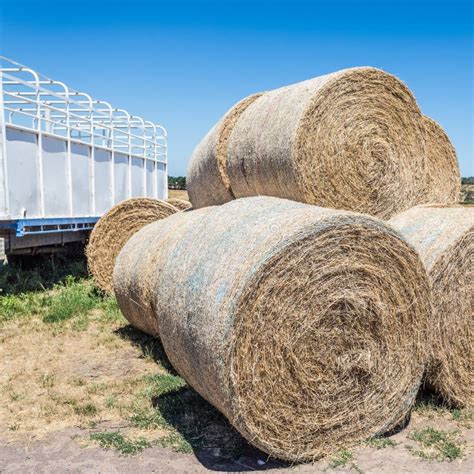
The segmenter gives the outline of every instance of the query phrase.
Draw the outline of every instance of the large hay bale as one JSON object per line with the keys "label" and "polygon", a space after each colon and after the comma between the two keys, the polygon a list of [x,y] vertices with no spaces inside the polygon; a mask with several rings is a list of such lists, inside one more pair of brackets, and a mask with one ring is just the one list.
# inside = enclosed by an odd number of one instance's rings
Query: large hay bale
{"label": "large hay bale", "polygon": [[[309,460],[392,428],[409,413],[417,392],[427,358],[426,327],[430,312],[429,285],[425,270],[415,251],[385,224],[369,216],[317,207],[269,197],[255,197],[235,200],[224,205],[176,214],[165,220],[151,224],[131,238],[118,257],[114,275],[114,287],[119,305],[129,318],[130,308],[144,294],[136,291],[144,272],[153,282],[145,304],[155,315],[155,325],[171,363],[193,388],[223,413],[248,441],[272,455],[289,460]],[[153,254],[152,262],[144,253]]]}
{"label": "large hay bale", "polygon": [[162,219],[179,211],[175,207],[161,200],[145,198],[131,198],[116,205],[100,218],[92,230],[86,252],[89,270],[98,286],[105,292],[109,294],[113,294],[112,278],[115,260],[124,245],[133,234],[151,222]]}
{"label": "large hay bale", "polygon": [[[322,206],[359,211],[386,218],[423,201],[426,177],[426,157],[422,116],[413,96],[407,87],[394,76],[372,67],[361,67],[344,70],[264,93],[253,99],[225,129],[225,145],[219,155],[217,143],[221,140],[222,121],[206,136],[193,153],[188,171],[187,187],[194,208],[223,203],[235,197],[263,195],[280,197]],[[226,186],[217,170],[224,168],[223,162],[225,166]]]}
{"label": "large hay bale", "polygon": [[192,208],[192,204],[189,201],[177,198],[170,198],[165,201],[180,210],[182,211],[187,210]]}
{"label": "large hay bale", "polygon": [[427,203],[444,204],[458,203],[461,195],[461,177],[456,152],[447,135],[441,126],[429,117],[425,116],[423,118],[426,133],[427,171],[427,189],[423,201]]}
{"label": "large hay bale", "polygon": [[429,273],[432,285],[434,312],[430,327],[433,351],[431,368],[428,374],[428,380],[446,400],[461,407],[474,405],[474,208],[459,206],[421,206],[409,210],[393,218],[390,222],[417,250]]}

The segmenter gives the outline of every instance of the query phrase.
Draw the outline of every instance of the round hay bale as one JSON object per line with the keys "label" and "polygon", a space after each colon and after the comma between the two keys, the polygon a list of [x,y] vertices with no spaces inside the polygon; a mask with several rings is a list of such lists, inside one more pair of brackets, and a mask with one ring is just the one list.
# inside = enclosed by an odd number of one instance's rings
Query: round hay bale
{"label": "round hay bale", "polygon": [[[327,207],[359,211],[386,218],[423,201],[423,192],[426,186],[424,131],[421,113],[412,94],[402,82],[392,75],[371,67],[361,67],[344,70],[264,93],[255,99],[239,114],[226,138],[225,150],[217,157],[216,150],[221,126],[217,126],[197,147],[192,157],[188,172],[188,191],[194,208],[226,202],[232,198],[260,195],[275,196]],[[209,169],[224,161],[229,190],[224,200],[220,192],[207,192],[221,186],[217,173],[210,173]]]}
{"label": "round hay bale", "polygon": [[[313,459],[392,428],[407,415],[415,399],[427,358],[426,327],[430,312],[429,285],[425,270],[415,251],[385,224],[369,216],[317,207],[269,197],[256,197],[235,200],[224,205],[176,215],[150,225],[133,236],[118,257],[114,275],[114,287],[120,307],[128,313],[129,305],[138,298],[136,287],[144,269],[136,270],[146,261],[147,277],[153,280],[150,302],[144,303],[154,311],[158,331],[170,362],[193,388],[223,413],[248,441],[274,456],[293,461]],[[145,252],[154,255],[151,266],[149,256],[142,261]]]}
{"label": "round hay bale", "polygon": [[178,212],[173,217],[173,233],[168,236],[161,233],[162,228],[156,226],[158,221],[151,223],[132,236],[117,258],[113,276],[113,285],[115,294],[121,310],[126,319],[135,327],[148,334],[157,337],[159,333],[158,323],[153,304],[153,289],[156,270],[163,251],[168,248],[168,242],[176,238],[176,234],[182,222],[198,221],[202,215],[210,211],[212,207],[208,207],[191,212]]}
{"label": "round hay bale", "polygon": [[182,211],[193,208],[192,207],[192,205],[189,201],[181,199],[175,198],[170,198],[165,201],[178,209]]}
{"label": "round hay bale", "polygon": [[179,211],[174,207],[164,201],[146,198],[132,198],[117,204],[101,217],[92,230],[86,252],[89,271],[94,278],[97,285],[107,294],[113,294],[112,280],[113,270],[116,258],[123,246],[132,235],[143,227],[151,222],[162,219]]}
{"label": "round hay bale", "polygon": [[258,93],[245,98],[232,107],[219,122],[215,125],[198,145],[194,151],[189,164],[187,175],[187,183],[191,182],[191,186],[187,185],[187,191],[194,209],[227,202],[234,198],[231,188],[226,166],[228,141],[236,122],[246,109],[262,94]]}
{"label": "round hay bale", "polygon": [[461,192],[461,182],[460,171],[456,153],[454,148],[444,130],[437,122],[424,115],[423,120],[426,135],[427,167],[427,174],[428,174],[426,195],[424,199],[425,203],[448,204],[459,203]]}
{"label": "round hay bale", "polygon": [[428,381],[448,402],[463,407],[474,406],[474,208],[459,206],[419,206],[397,216],[390,221],[417,250],[428,271],[431,280],[434,310],[430,328],[433,349],[431,366],[428,375]]}

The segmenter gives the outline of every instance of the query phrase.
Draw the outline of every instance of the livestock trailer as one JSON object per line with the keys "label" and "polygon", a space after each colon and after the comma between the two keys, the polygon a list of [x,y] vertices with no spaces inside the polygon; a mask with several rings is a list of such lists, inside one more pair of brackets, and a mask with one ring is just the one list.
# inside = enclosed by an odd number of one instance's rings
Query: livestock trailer
{"label": "livestock trailer", "polygon": [[132,197],[167,198],[167,136],[165,128],[115,107],[104,101],[94,99],[88,94],[73,90],[62,82],[48,78],[32,69],[0,56],[0,244],[7,255],[26,254],[50,251],[68,242],[83,241],[98,219],[116,203]]}

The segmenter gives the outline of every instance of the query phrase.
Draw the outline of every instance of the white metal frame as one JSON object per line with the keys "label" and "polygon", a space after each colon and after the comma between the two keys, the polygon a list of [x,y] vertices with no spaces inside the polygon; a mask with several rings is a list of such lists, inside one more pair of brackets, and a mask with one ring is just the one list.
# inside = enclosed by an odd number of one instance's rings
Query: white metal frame
{"label": "white metal frame", "polygon": [[[38,166],[41,215],[44,216],[42,137],[46,135],[67,141],[70,214],[72,218],[72,196],[71,143],[88,144],[91,148],[91,199],[93,211],[95,211],[94,178],[94,149],[101,148],[112,153],[111,168],[112,196],[114,191],[114,153],[121,153],[129,157],[130,169],[133,157],[144,159],[143,173],[144,187],[146,193],[147,179],[147,161],[153,162],[154,177],[153,196],[157,195],[158,164],[167,165],[167,133],[164,127],[130,114],[123,109],[115,108],[107,102],[94,99],[85,93],[76,91],[59,81],[53,80],[31,69],[0,55],[0,109],[1,145],[5,154],[5,126],[38,133],[39,162]],[[5,181],[7,178],[6,167],[3,171]],[[8,209],[8,196],[4,198]],[[7,160],[3,159],[4,167]]]}

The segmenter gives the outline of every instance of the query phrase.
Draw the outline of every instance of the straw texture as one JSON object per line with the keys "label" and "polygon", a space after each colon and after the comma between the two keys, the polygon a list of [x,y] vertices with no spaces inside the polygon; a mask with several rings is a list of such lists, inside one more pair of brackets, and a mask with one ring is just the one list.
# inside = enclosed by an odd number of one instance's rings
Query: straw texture
{"label": "straw texture", "polygon": [[[370,66],[344,70],[264,93],[251,101],[239,115],[226,139],[226,157],[223,152],[216,157],[216,146],[222,126],[218,125],[198,146],[191,159],[188,174],[188,191],[194,208],[226,202],[233,198],[258,195],[275,196],[327,207],[359,211],[386,218],[423,201],[426,179],[425,132],[421,113],[410,90],[398,78]],[[217,173],[208,172],[218,162],[221,169],[225,160],[227,187],[225,197],[220,191],[224,184]]]}
{"label": "straw texture", "polygon": [[462,407],[474,405],[474,208],[459,206],[446,207],[440,206],[419,206],[397,216],[390,221],[417,250],[429,273],[432,285],[434,312],[430,328],[433,348],[432,361],[428,377],[429,381],[448,402]]}
{"label": "straw texture", "polygon": [[177,212],[178,209],[164,201],[146,198],[132,198],[118,204],[101,217],[92,230],[89,242],[86,251],[89,271],[94,278],[97,285],[108,294],[113,294],[112,278],[115,259],[126,242],[133,234],[149,223],[166,217]]}
{"label": "straw texture", "polygon": [[[130,239],[118,257],[114,275],[114,287],[120,307],[129,319],[131,305],[144,300],[150,319],[155,315],[156,326],[170,361],[191,386],[224,414],[249,442],[277,457],[295,461],[312,459],[392,428],[407,415],[415,398],[427,358],[426,327],[430,314],[428,278],[416,253],[390,228],[374,218],[349,212],[332,210],[269,197],[254,197],[235,200],[222,206],[177,214],[144,228]],[[149,279],[152,290],[145,296],[139,291],[140,280]]]}
{"label": "straw texture", "polygon": [[178,209],[183,211],[192,208],[192,204],[189,201],[177,198],[170,198],[165,201]]}
{"label": "straw texture", "polygon": [[425,134],[427,157],[427,172],[428,176],[426,194],[424,201],[428,203],[445,204],[451,204],[459,202],[461,194],[461,182],[460,171],[456,153],[454,148],[444,130],[437,122],[424,115],[423,120],[426,136]]}
{"label": "straw texture", "polygon": [[215,125],[198,145],[194,151],[189,164],[187,175],[187,189],[190,200],[194,209],[215,204],[221,204],[234,199],[227,170],[227,151],[229,138],[238,119],[251,104],[263,94],[258,93],[245,98],[232,107],[219,122]]}

